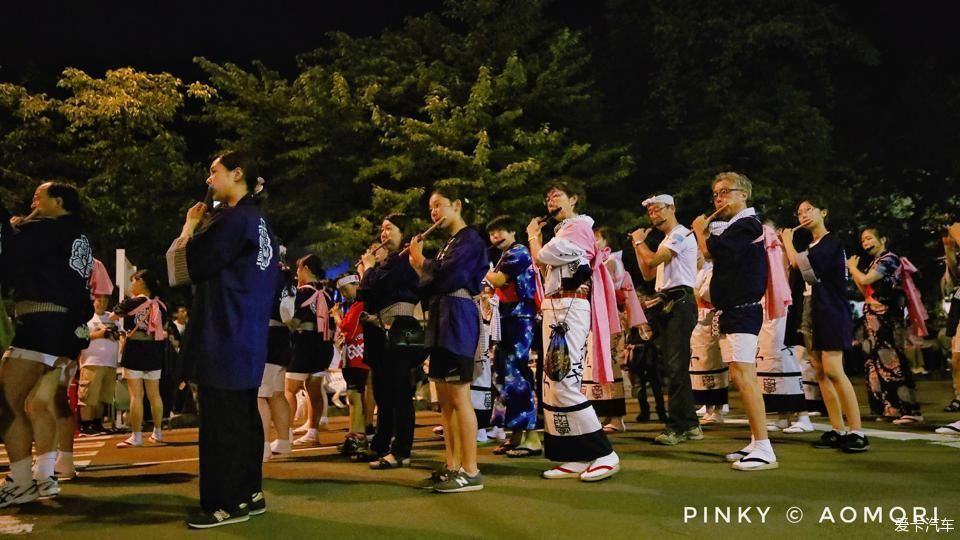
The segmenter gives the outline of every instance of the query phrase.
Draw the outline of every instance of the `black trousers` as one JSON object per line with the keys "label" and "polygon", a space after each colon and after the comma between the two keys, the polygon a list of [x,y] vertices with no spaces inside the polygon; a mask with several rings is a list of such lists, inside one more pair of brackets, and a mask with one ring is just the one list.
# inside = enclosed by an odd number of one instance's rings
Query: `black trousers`
{"label": "black trousers", "polygon": [[211,513],[219,509],[233,510],[241,503],[248,502],[253,494],[261,490],[262,480],[263,428],[257,405],[257,388],[241,390],[229,390],[200,385],[198,395],[200,410],[199,447],[200,493],[201,508],[204,512]]}
{"label": "black trousers", "polygon": [[662,374],[665,379],[669,420],[666,424],[667,429],[676,432],[682,432],[699,425],[689,372],[690,354],[690,337],[697,323],[697,307],[692,293],[688,293],[681,299],[675,301],[672,311],[668,314],[654,319],[659,333],[656,343],[659,348]]}
{"label": "black trousers", "polygon": [[386,344],[383,332],[377,328],[364,325],[364,354],[371,369],[374,397],[377,407],[377,419],[376,432],[371,445],[372,450],[381,455],[389,453],[400,459],[410,457],[412,449],[415,417],[413,398],[416,386],[413,363],[407,355],[389,353],[385,350]]}

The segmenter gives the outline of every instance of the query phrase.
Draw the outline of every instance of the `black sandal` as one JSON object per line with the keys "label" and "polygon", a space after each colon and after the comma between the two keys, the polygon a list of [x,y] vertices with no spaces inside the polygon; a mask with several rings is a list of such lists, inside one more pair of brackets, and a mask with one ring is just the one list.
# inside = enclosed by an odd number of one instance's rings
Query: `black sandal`
{"label": "black sandal", "polygon": [[503,455],[516,447],[516,445],[512,443],[508,442],[504,442],[494,449],[492,453],[496,455]]}
{"label": "black sandal", "polygon": [[[410,465],[410,458],[397,459],[391,453],[386,456],[382,456],[378,460],[370,462],[369,465],[370,469],[375,470],[383,470],[400,468]],[[394,462],[387,459],[388,456],[394,458]]]}
{"label": "black sandal", "polygon": [[527,457],[538,456],[543,453],[543,449],[534,449],[523,447],[517,447],[507,451],[506,454],[509,458],[523,458]]}
{"label": "black sandal", "polygon": [[943,410],[946,412],[960,412],[960,399],[953,399]]}

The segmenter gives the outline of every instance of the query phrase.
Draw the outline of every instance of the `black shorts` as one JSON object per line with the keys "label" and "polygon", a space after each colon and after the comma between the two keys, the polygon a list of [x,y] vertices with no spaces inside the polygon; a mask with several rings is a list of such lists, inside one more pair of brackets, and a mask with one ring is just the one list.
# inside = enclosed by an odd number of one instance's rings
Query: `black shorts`
{"label": "black shorts", "polygon": [[76,359],[81,351],[89,346],[89,340],[84,336],[78,335],[78,331],[81,327],[86,328],[85,324],[78,325],[73,321],[74,317],[71,313],[57,313],[43,312],[29,314],[16,317],[15,322],[15,333],[11,346],[55,356]]}
{"label": "black shorts", "polygon": [[126,369],[140,371],[154,371],[163,369],[166,341],[144,340],[139,340],[127,339],[124,348],[121,361],[121,366]]}
{"label": "black shorts", "polygon": [[360,368],[343,367],[342,370],[342,374],[347,385],[347,389],[351,391],[363,392],[369,374],[369,370]]}
{"label": "black shorts", "polygon": [[474,376],[474,371],[475,363],[473,358],[457,355],[444,348],[433,348],[430,350],[428,378],[437,382],[458,383],[472,383]]}
{"label": "black shorts", "polygon": [[294,333],[291,362],[287,367],[287,373],[311,374],[326,371],[330,366],[333,356],[333,342],[322,340],[320,335],[314,332]]}

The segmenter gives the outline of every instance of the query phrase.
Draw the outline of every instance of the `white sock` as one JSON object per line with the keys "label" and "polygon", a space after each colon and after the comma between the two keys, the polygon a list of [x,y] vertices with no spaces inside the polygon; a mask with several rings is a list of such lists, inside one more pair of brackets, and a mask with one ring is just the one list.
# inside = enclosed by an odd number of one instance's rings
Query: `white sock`
{"label": "white sock", "polygon": [[32,481],[32,459],[28,457],[10,464],[10,471],[9,475],[16,484],[24,484]]}
{"label": "white sock", "polygon": [[319,420],[319,424],[322,425],[327,424],[329,423],[328,418],[327,416],[322,416]]}
{"label": "white sock", "polygon": [[759,451],[773,455],[773,449],[769,439],[764,439],[762,440],[755,440],[753,443],[754,446],[753,451]]}
{"label": "white sock", "polygon": [[811,423],[810,419],[808,414],[800,414],[798,418],[798,423]]}
{"label": "white sock", "polygon": [[271,448],[271,451],[279,453],[287,453],[291,452],[291,445],[290,440],[278,439],[269,444]]}
{"label": "white sock", "polygon": [[129,438],[127,439],[132,441],[136,444],[142,444],[142,432],[138,431],[136,432],[132,432]]}
{"label": "white sock", "polygon": [[55,464],[57,457],[57,451],[51,451],[38,455],[36,458],[34,473],[34,479],[43,480],[55,475]]}
{"label": "white sock", "polygon": [[73,473],[75,470],[73,458],[73,452],[67,452],[59,451],[55,464],[55,470],[65,473]]}
{"label": "white sock", "polygon": [[162,429],[159,427],[155,427],[153,430],[153,434],[154,438],[159,439],[163,438],[162,437]]}
{"label": "white sock", "polygon": [[316,428],[311,428],[306,432],[305,436],[309,438],[314,438],[314,439],[318,437],[318,433]]}
{"label": "white sock", "polygon": [[865,435],[865,433],[863,431],[859,430],[852,430],[854,431],[850,431],[849,433],[858,435],[862,437],[866,436]]}

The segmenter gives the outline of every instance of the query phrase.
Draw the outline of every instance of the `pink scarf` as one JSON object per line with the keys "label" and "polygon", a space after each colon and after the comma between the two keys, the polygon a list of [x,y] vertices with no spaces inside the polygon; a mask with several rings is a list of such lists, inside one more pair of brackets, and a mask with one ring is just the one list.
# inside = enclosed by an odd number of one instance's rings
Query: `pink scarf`
{"label": "pink scarf", "polygon": [[900,266],[896,272],[899,276],[904,293],[906,298],[908,314],[913,332],[916,336],[923,337],[927,335],[927,329],[925,324],[928,314],[922,302],[920,293],[913,280],[912,275],[918,271],[916,267],[905,257],[900,257]]}
{"label": "pink scarf", "polygon": [[647,323],[648,321],[643,310],[633,283],[631,275],[626,270],[619,290],[623,292],[625,296],[625,309],[629,328],[637,327]]}
{"label": "pink scarf", "polygon": [[768,320],[778,319],[787,315],[787,309],[792,303],[792,296],[790,287],[787,279],[783,256],[783,247],[780,239],[771,227],[764,225],[762,237],[767,256],[768,266],[768,279],[765,300],[766,315]]}
{"label": "pink scarf", "polygon": [[149,310],[146,333],[152,334],[154,341],[162,341],[166,339],[167,334],[163,326],[161,308],[166,309],[165,304],[157,298],[150,298],[126,314],[132,317],[148,309]]}
{"label": "pink scarf", "polygon": [[610,249],[598,250],[595,237],[589,220],[572,219],[567,221],[557,235],[572,242],[585,251],[586,256],[591,260],[592,277],[591,300],[591,329],[594,359],[592,376],[594,381],[601,383],[609,383],[614,380],[612,358],[610,347],[611,335],[621,331],[614,286],[609,273],[604,263],[610,254]]}
{"label": "pink scarf", "polygon": [[624,298],[623,303],[627,318],[628,328],[635,328],[648,322],[636,292],[632,277],[625,269],[622,262],[622,251],[619,251],[610,256],[609,260],[616,266],[616,271],[612,271],[611,277],[614,281],[614,286],[617,292],[617,299],[619,304],[620,295],[622,294]]}
{"label": "pink scarf", "polygon": [[95,297],[98,296],[107,296],[112,294],[114,286],[104,265],[100,260],[93,258],[93,267],[89,282],[91,295]]}
{"label": "pink scarf", "polygon": [[326,296],[322,294],[319,290],[311,286],[305,286],[314,290],[314,294],[298,307],[306,307],[316,303],[316,332],[322,335],[325,341],[329,341],[333,338],[329,322],[329,306],[327,305]]}

